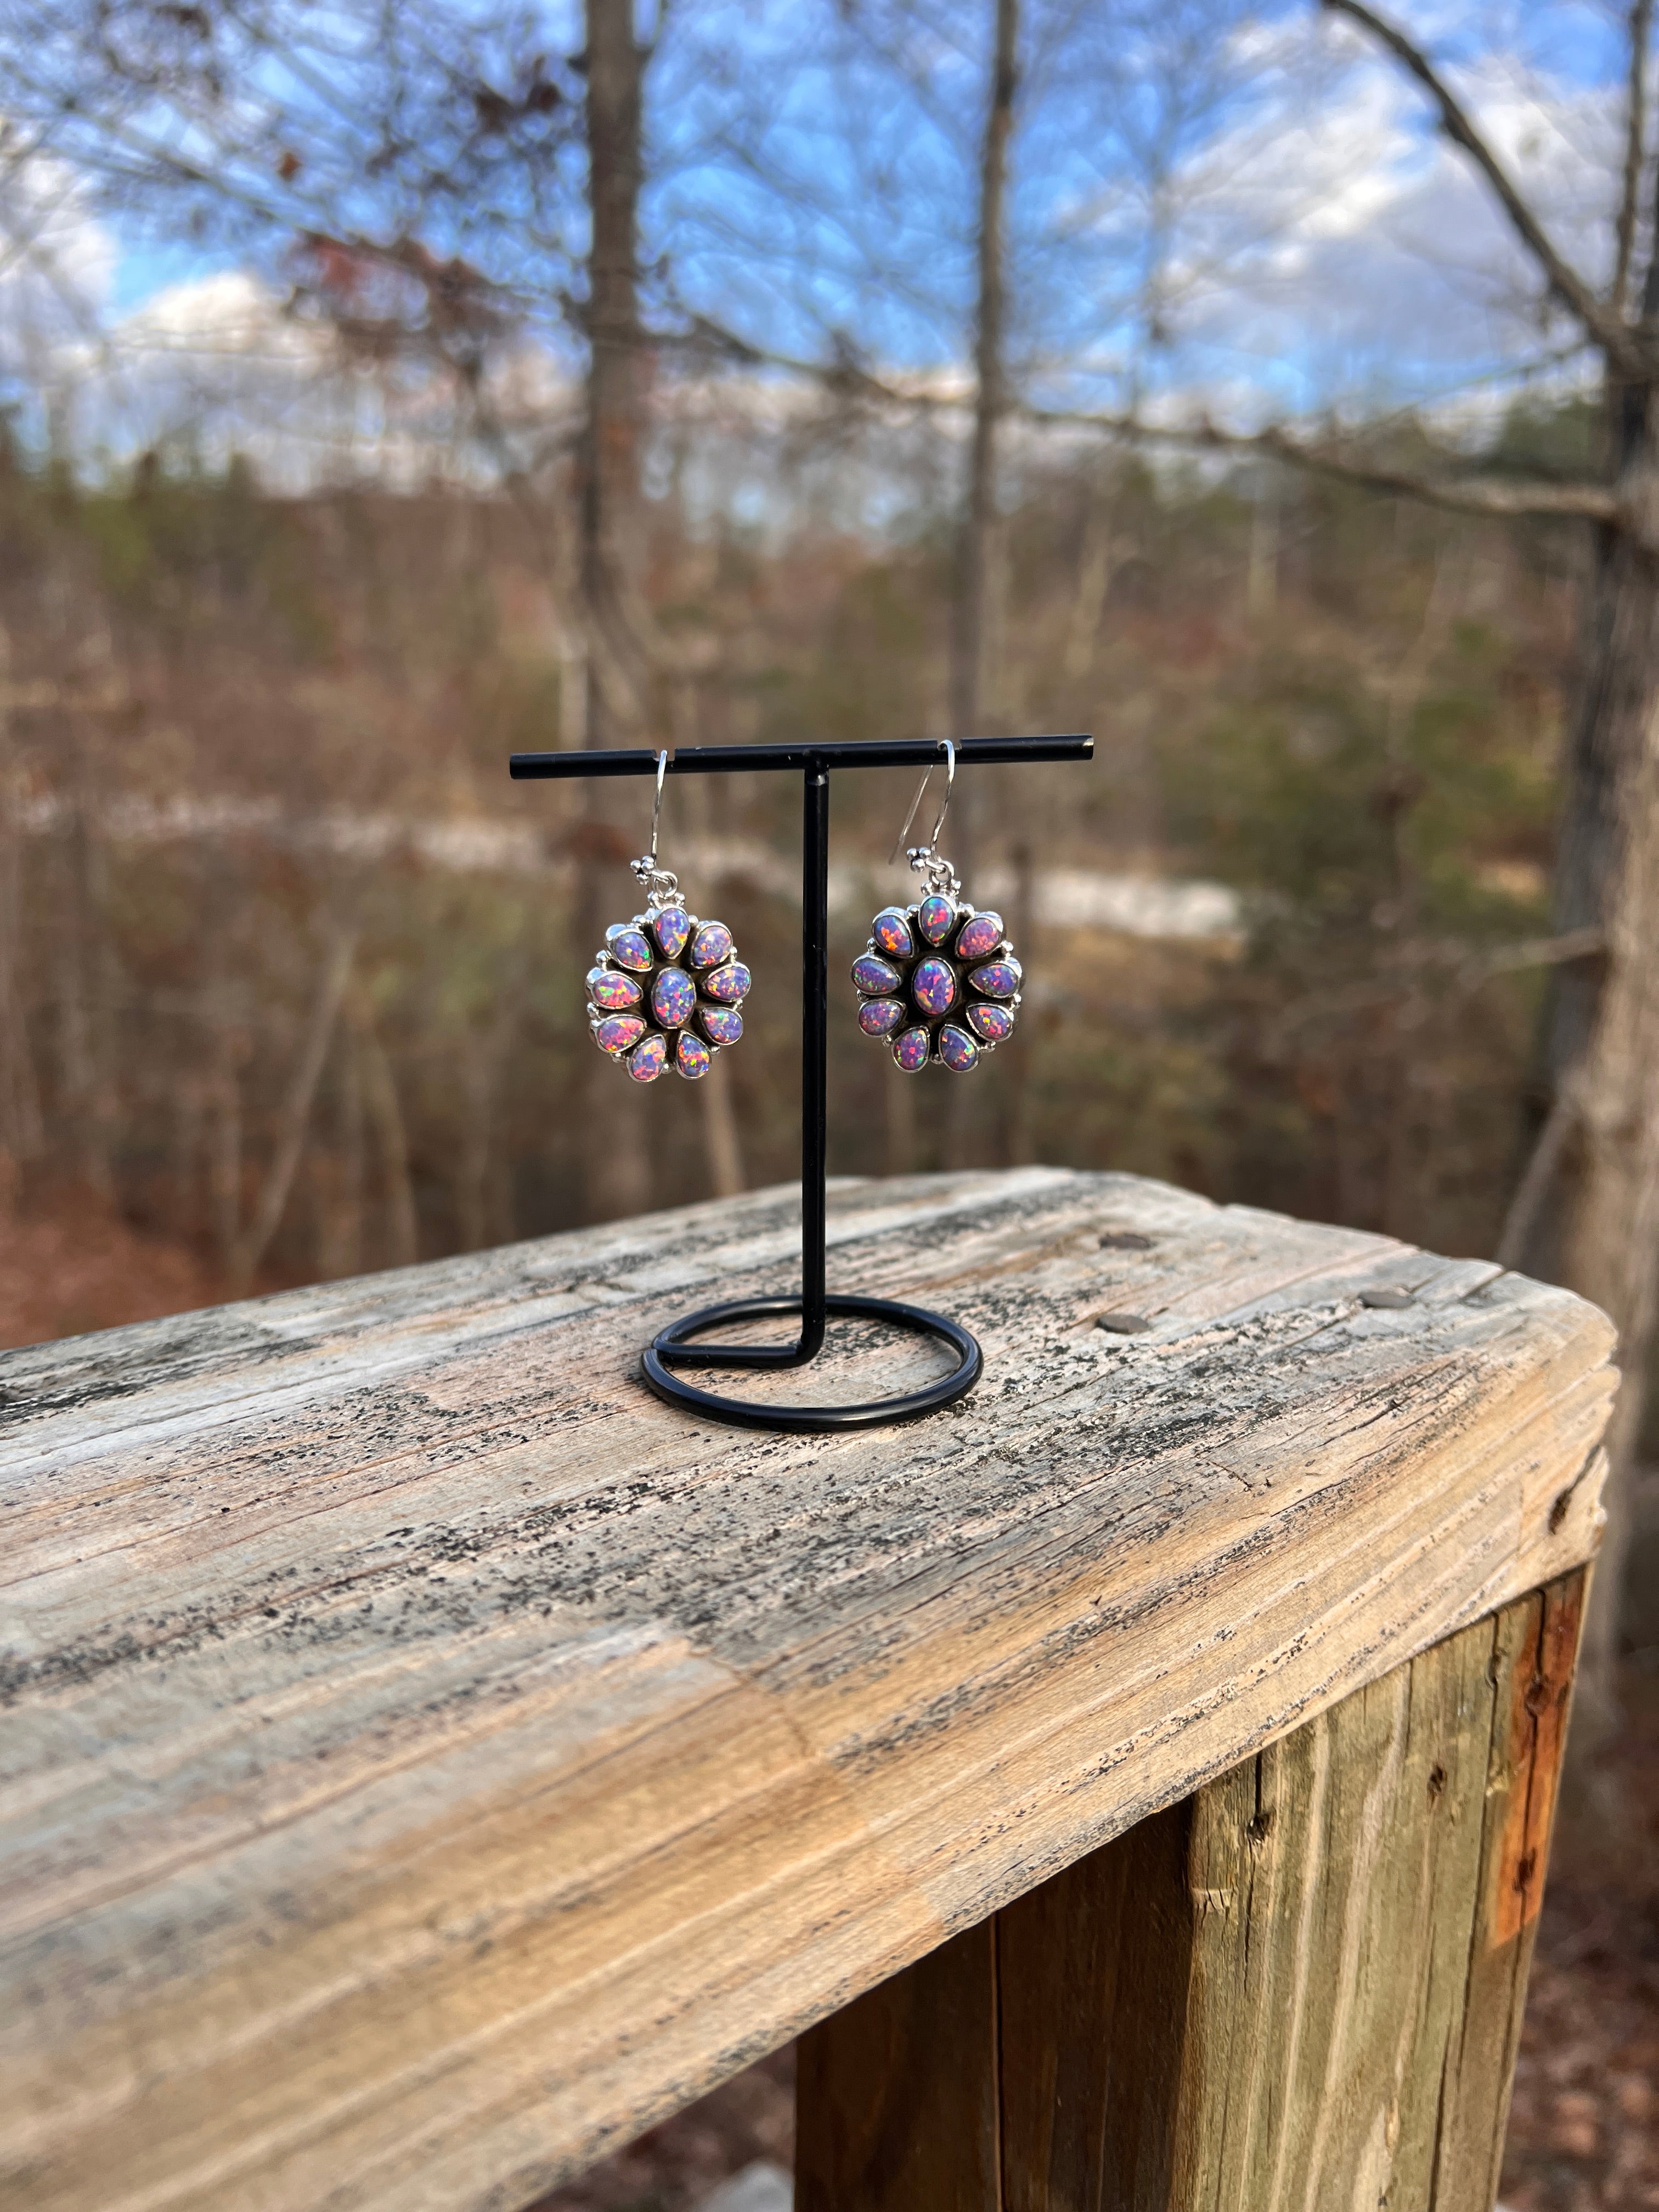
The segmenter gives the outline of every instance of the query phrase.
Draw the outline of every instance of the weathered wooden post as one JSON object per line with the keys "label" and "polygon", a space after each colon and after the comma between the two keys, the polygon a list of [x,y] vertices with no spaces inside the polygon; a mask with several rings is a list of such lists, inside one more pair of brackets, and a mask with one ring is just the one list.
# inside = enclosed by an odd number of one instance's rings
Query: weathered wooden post
{"label": "weathered wooden post", "polygon": [[[829,1232],[837,1281],[863,1292],[945,1299],[986,1346],[986,1382],[960,1404],[909,1428],[790,1438],[698,1425],[639,1388],[636,1346],[688,1291],[759,1296],[795,1264],[792,1199],[756,1196],[0,1358],[6,1716],[0,1735],[0,2202],[37,2212],[506,2212],[802,2030],[801,2209],[1478,2208],[1490,2203],[1596,1506],[1611,1331],[1582,1301],[1496,1270],[1109,1176],[1036,1170],[837,1188]],[[842,1356],[848,1396],[933,1355],[921,1341]]]}

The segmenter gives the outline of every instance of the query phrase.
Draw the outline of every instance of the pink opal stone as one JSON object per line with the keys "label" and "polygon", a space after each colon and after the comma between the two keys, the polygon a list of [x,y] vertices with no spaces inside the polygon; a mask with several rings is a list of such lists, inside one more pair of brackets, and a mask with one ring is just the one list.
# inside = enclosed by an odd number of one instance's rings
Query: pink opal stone
{"label": "pink opal stone", "polygon": [[896,958],[907,958],[914,950],[914,942],[908,918],[902,910],[895,908],[884,910],[875,917],[872,928],[872,938],[877,951]]}
{"label": "pink opal stone", "polygon": [[922,935],[931,945],[941,945],[949,933],[956,917],[956,909],[952,901],[940,893],[930,895],[921,902],[918,910],[917,925]]}
{"label": "pink opal stone", "polygon": [[919,965],[912,978],[911,989],[915,1003],[925,1013],[937,1018],[948,1012],[957,998],[957,981],[955,973],[947,962],[940,959],[927,959]]}
{"label": "pink opal stone", "polygon": [[744,1030],[743,1016],[737,1009],[705,1006],[700,1012],[700,1019],[705,1034],[714,1045],[722,1047],[733,1044],[741,1038]]}
{"label": "pink opal stone", "polygon": [[665,958],[676,960],[691,936],[690,918],[681,907],[671,906],[653,915],[650,921],[651,930]]}
{"label": "pink opal stone", "polygon": [[690,1020],[696,1006],[696,988],[690,975],[680,968],[672,967],[660,969],[653,986],[651,1002],[653,1013],[664,1029],[678,1029]]}
{"label": "pink opal stone", "polygon": [[707,1046],[692,1031],[685,1030],[678,1036],[676,1048],[676,1066],[680,1075],[688,1079],[698,1079],[707,1073],[711,1062],[711,1054]]}
{"label": "pink opal stone", "polygon": [[1013,1010],[1008,1006],[992,1004],[974,1004],[966,1008],[966,1020],[979,1037],[988,1043],[994,1044],[1005,1041],[1012,1032],[1016,1018]]}
{"label": "pink opal stone", "polygon": [[593,1034],[602,1049],[615,1055],[625,1053],[646,1033],[647,1024],[643,1018],[636,1015],[620,1014],[609,1017],[596,1025]]}
{"label": "pink opal stone", "polygon": [[627,1063],[629,1073],[636,1082],[647,1083],[653,1081],[663,1073],[667,1062],[668,1045],[666,1038],[659,1033],[653,1032],[646,1037],[633,1052]]}
{"label": "pink opal stone", "polygon": [[913,1027],[902,1032],[893,1042],[892,1054],[896,1063],[905,1073],[919,1072],[927,1060],[930,1045],[929,1031],[924,1027]]}
{"label": "pink opal stone", "polygon": [[851,971],[852,979],[860,992],[869,996],[889,994],[899,989],[901,979],[898,971],[890,963],[867,952],[855,960]]}
{"label": "pink opal stone", "polygon": [[948,1024],[941,1030],[939,1041],[939,1056],[948,1069],[960,1073],[971,1071],[976,1066],[980,1048],[974,1038],[955,1025]]}
{"label": "pink opal stone", "polygon": [[974,988],[990,999],[1010,999],[1018,992],[1023,973],[1019,963],[1012,958],[975,969],[968,979]]}
{"label": "pink opal stone", "polygon": [[606,931],[607,945],[612,957],[623,968],[638,972],[648,970],[653,963],[653,955],[651,945],[642,933],[630,925],[614,925]]}
{"label": "pink opal stone", "polygon": [[606,1012],[618,1012],[637,1005],[642,995],[641,986],[633,976],[613,969],[596,968],[589,972],[586,980],[590,997],[595,1006]]}
{"label": "pink opal stone", "polygon": [[957,941],[956,952],[964,961],[982,960],[996,948],[1004,935],[1001,916],[993,912],[986,912],[976,915],[963,924]]}
{"label": "pink opal stone", "polygon": [[702,988],[706,996],[720,1005],[731,1005],[741,1000],[749,991],[751,980],[750,969],[739,962],[732,961],[718,968],[702,980]]}
{"label": "pink opal stone", "polygon": [[721,922],[712,921],[702,924],[693,939],[690,957],[691,966],[700,969],[714,967],[732,951],[733,941],[731,931]]}
{"label": "pink opal stone", "polygon": [[895,997],[867,1000],[860,1006],[857,1016],[860,1029],[866,1036],[879,1036],[888,1035],[906,1019],[906,1011],[902,1001]]}

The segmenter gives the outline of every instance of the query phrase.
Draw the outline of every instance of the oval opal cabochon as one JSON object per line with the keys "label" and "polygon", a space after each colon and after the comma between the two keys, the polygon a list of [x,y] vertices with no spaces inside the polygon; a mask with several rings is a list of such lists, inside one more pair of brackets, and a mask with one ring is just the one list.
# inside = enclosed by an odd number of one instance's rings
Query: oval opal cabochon
{"label": "oval opal cabochon", "polygon": [[890,963],[867,952],[854,962],[851,972],[855,987],[867,995],[881,995],[896,992],[900,984],[899,972]]}
{"label": "oval opal cabochon", "polygon": [[702,988],[707,996],[720,1004],[734,1004],[746,994],[750,986],[750,970],[741,963],[732,961],[720,967],[702,979]]}
{"label": "oval opal cabochon", "polygon": [[996,948],[1003,935],[1003,926],[1000,915],[988,912],[976,915],[963,925],[957,939],[956,951],[958,957],[964,960],[982,960]]}
{"label": "oval opal cabochon", "polygon": [[956,909],[951,899],[935,892],[921,902],[917,916],[918,927],[928,944],[940,945],[949,933],[956,917]]}
{"label": "oval opal cabochon", "polygon": [[690,918],[683,908],[673,906],[663,909],[652,918],[650,925],[652,932],[666,958],[676,960],[691,935]]}
{"label": "oval opal cabochon", "polygon": [[907,916],[901,909],[889,908],[877,915],[872,926],[872,937],[877,951],[897,958],[908,957],[914,950],[914,941]]}
{"label": "oval opal cabochon", "polygon": [[624,968],[639,972],[648,969],[653,963],[653,953],[650,945],[641,932],[630,927],[607,932],[607,940],[612,957]]}

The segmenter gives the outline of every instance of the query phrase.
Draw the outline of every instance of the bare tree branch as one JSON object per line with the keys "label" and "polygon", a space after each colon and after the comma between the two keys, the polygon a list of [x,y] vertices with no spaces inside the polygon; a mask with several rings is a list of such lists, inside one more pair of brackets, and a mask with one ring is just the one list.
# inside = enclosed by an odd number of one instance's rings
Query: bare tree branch
{"label": "bare tree branch", "polygon": [[1641,184],[1645,158],[1645,80],[1654,0],[1632,0],[1630,14],[1626,139],[1620,204],[1616,228],[1616,264],[1609,297],[1613,313],[1621,317],[1625,312],[1634,249]]}
{"label": "bare tree branch", "polygon": [[1559,1170],[1569,1143],[1582,1119],[1583,1104],[1577,1082],[1569,1082],[1561,1088],[1553,1103],[1509,1206],[1493,1255],[1499,1266],[1512,1269],[1521,1266],[1533,1231]]}
{"label": "bare tree branch", "polygon": [[1358,0],[1320,0],[1326,10],[1347,16],[1387,48],[1425,90],[1438,109],[1445,136],[1468,153],[1486,178],[1516,234],[1546,276],[1550,289],[1608,356],[1624,368],[1639,367],[1638,351],[1626,326],[1597,299],[1593,290],[1558,251],[1498,158],[1422,50],[1399,29]]}
{"label": "bare tree branch", "polygon": [[1612,488],[1590,482],[1522,481],[1495,477],[1438,477],[1374,460],[1331,445],[1305,443],[1276,425],[1255,433],[1230,431],[1206,422],[1189,426],[1152,426],[1133,416],[1027,407],[1024,418],[1036,422],[1088,428],[1127,440],[1203,449],[1263,454],[1304,470],[1462,513],[1497,518],[1558,517],[1625,525],[1630,520]]}
{"label": "bare tree branch", "polygon": [[[1632,520],[1612,488],[1590,481],[1522,480],[1495,477],[1439,477],[1376,461],[1326,442],[1314,445],[1275,425],[1255,433],[1231,431],[1206,421],[1188,425],[1155,425],[1135,415],[1050,408],[1011,400],[1007,412],[1037,427],[1076,427],[1135,443],[1265,455],[1302,469],[1462,513],[1500,519],[1533,517],[1584,520],[1630,527]],[[908,388],[878,376],[848,358],[825,364],[757,344],[699,315],[686,344],[712,349],[731,363],[774,369],[807,380],[844,398],[883,408],[963,414],[970,407],[969,396]]]}

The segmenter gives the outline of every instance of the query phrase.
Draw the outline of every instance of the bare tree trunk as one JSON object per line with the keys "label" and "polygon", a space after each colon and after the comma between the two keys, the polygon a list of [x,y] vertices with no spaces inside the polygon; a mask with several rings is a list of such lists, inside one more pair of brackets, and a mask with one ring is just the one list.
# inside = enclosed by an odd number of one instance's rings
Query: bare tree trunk
{"label": "bare tree trunk", "polygon": [[332,1254],[336,1273],[346,1276],[359,1274],[363,1269],[363,1204],[365,1160],[363,1087],[356,1036],[348,1029],[340,1058],[338,1134],[339,1186]]}
{"label": "bare tree trunk", "polygon": [[[958,738],[978,733],[988,707],[988,681],[1001,615],[1001,534],[997,480],[999,430],[1007,404],[1005,352],[1006,313],[1006,208],[1008,153],[1018,82],[1018,0],[995,0],[994,54],[980,170],[975,352],[975,417],[953,580],[948,704],[951,732]],[[981,807],[972,776],[957,797],[951,844],[965,878],[980,858]],[[945,1133],[945,1164],[953,1168],[963,1163],[970,1097],[965,1085],[953,1085],[946,1102]]]}
{"label": "bare tree trunk", "polygon": [[379,1148],[385,1178],[389,1265],[398,1267],[414,1264],[418,1256],[418,1224],[410,1168],[406,1130],[393,1073],[366,1000],[358,998],[350,1007],[350,1019],[356,1043],[365,1102]]}
{"label": "bare tree trunk", "polygon": [[590,350],[586,418],[580,459],[581,578],[589,628],[589,742],[602,745],[632,740],[647,714],[650,669],[635,609],[642,553],[640,477],[647,365],[638,316],[638,204],[642,178],[642,93],[648,53],[635,36],[635,0],[586,0],[586,121],[591,222],[586,331]]}
{"label": "bare tree trunk", "polygon": [[1079,683],[1091,673],[1097,655],[1099,629],[1103,617],[1117,553],[1114,527],[1113,503],[1102,489],[1090,490],[1072,605],[1068,617],[1062,665],[1067,678]]}
{"label": "bare tree trunk", "polygon": [[[586,123],[592,236],[588,269],[587,334],[590,350],[586,421],[580,459],[580,567],[587,641],[586,700],[587,741],[597,746],[638,744],[649,705],[649,654],[637,611],[641,559],[640,471],[646,362],[638,316],[638,204],[642,173],[642,91],[648,52],[635,38],[634,0],[586,0]],[[652,1183],[646,1100],[627,1079],[595,1053],[587,1062],[585,1108],[587,1211],[593,1218],[616,1218],[647,1208]],[[605,911],[606,890],[590,852],[579,849],[576,916],[582,952],[598,949],[606,921],[626,916]],[[609,785],[585,785],[584,799],[592,817],[603,821],[609,805],[623,808],[641,787],[625,783],[611,800]]]}
{"label": "bare tree trunk", "polygon": [[465,1099],[456,1187],[457,1221],[460,1249],[481,1249],[491,1241],[492,1209],[489,1202],[495,1121],[503,1073],[520,1023],[526,980],[526,957],[520,939],[509,954],[495,1009],[482,1036],[469,1040],[460,1068]]}
{"label": "bare tree trunk", "polygon": [[[1653,560],[1623,532],[1599,532],[1583,628],[1579,684],[1569,737],[1555,872],[1554,926],[1558,933],[1590,928],[1606,933],[1619,896],[1616,873],[1620,842],[1620,812],[1628,795],[1627,768],[1645,744],[1659,680],[1659,576]],[[1596,963],[1565,966],[1553,977],[1546,1057],[1553,1090],[1559,1091],[1587,1054],[1602,995],[1604,969]]]}
{"label": "bare tree trunk", "polygon": [[[1653,949],[1659,941],[1659,560],[1632,530],[1598,530],[1581,648],[1579,690],[1570,733],[1556,868],[1556,928],[1599,931],[1603,958],[1565,965],[1553,976],[1545,1050],[1553,1103],[1522,1188],[1543,1184],[1543,1154],[1558,1163],[1552,1206],[1532,1189],[1531,1234],[1510,1238],[1525,1261],[1601,1304],[1620,1328],[1621,1384],[1609,1436],[1606,1534],[1586,1615],[1573,1768],[1577,1774],[1617,1724],[1616,1673],[1629,1543],[1632,1474],[1654,1351],[1659,1255],[1659,984]],[[1634,510],[1650,513],[1659,478],[1659,434],[1655,386],[1624,381],[1609,369],[1605,421],[1614,476]],[[1650,255],[1641,307],[1645,320],[1659,314],[1659,247]]]}
{"label": "bare tree trunk", "polygon": [[210,1089],[213,1107],[209,1168],[210,1204],[216,1242],[224,1266],[230,1268],[240,1237],[243,1169],[243,1120],[241,1109],[239,1035],[222,990],[210,994],[210,1016],[213,1059]]}
{"label": "bare tree trunk", "polygon": [[356,930],[337,931],[329,948],[289,1085],[278,1113],[275,1149],[250,1222],[238,1237],[232,1256],[232,1279],[243,1289],[250,1282],[280,1224],[301,1159],[315,1095],[349,976],[356,945]]}
{"label": "bare tree trunk", "polygon": [[[9,1218],[20,1198],[24,1170],[43,1148],[44,1125],[27,1024],[24,988],[22,856],[14,815],[15,778],[11,755],[9,704],[0,688],[0,1222]],[[10,658],[9,633],[0,625],[0,687],[9,682]]]}
{"label": "bare tree trunk", "polygon": [[99,1002],[103,965],[99,941],[103,928],[101,859],[90,819],[90,795],[77,742],[75,747],[75,783],[62,848],[63,908],[58,919],[57,988],[60,1080],[65,1123],[73,1148],[75,1176],[106,1203],[115,1196],[112,1148],[113,1111],[105,1036],[108,1009]]}
{"label": "bare tree trunk", "polygon": [[1266,470],[1258,471],[1253,482],[1246,585],[1246,614],[1251,627],[1259,627],[1273,617],[1278,601],[1279,556],[1279,484],[1276,474]]}
{"label": "bare tree trunk", "polygon": [[705,1149],[711,1194],[719,1197],[735,1196],[745,1188],[742,1154],[732,1099],[730,1067],[725,1054],[716,1056],[699,1086],[702,1094]]}
{"label": "bare tree trunk", "polygon": [[1006,305],[1005,216],[1008,155],[1018,81],[1018,0],[995,0],[994,52],[980,171],[975,354],[975,417],[954,579],[949,705],[953,732],[958,737],[974,734],[984,707],[994,607],[999,514],[996,477],[999,432],[1007,402],[1005,353]]}
{"label": "bare tree trunk", "polygon": [[[1621,1387],[1608,1441],[1607,1523],[1587,1617],[1579,1692],[1581,1744],[1592,1752],[1616,1723],[1615,1674],[1628,1550],[1631,1483],[1655,1346],[1655,1299],[1659,1240],[1659,567],[1637,546],[1626,541],[1602,550],[1593,590],[1583,695],[1576,726],[1559,867],[1557,911],[1602,931],[1604,960],[1563,969],[1556,984],[1548,1043],[1558,1103],[1571,1103],[1578,1144],[1556,1144],[1561,1166],[1555,1207],[1529,1242],[1550,1272],[1607,1310],[1620,1329]],[[1545,1133],[1560,1135],[1553,1112]]]}
{"label": "bare tree trunk", "polygon": [[1409,1237],[1412,1224],[1422,1029],[1429,1012],[1418,951],[1422,932],[1423,887],[1411,836],[1417,780],[1410,756],[1410,732],[1435,661],[1443,648],[1464,594],[1467,569],[1461,540],[1441,547],[1419,631],[1412,644],[1390,665],[1382,681],[1385,696],[1383,802],[1388,809],[1393,866],[1393,910],[1387,931],[1405,973],[1405,988],[1386,1018],[1377,1085],[1382,1096],[1382,1154],[1376,1224],[1385,1233]]}

